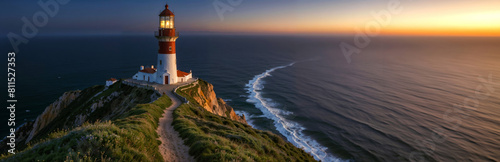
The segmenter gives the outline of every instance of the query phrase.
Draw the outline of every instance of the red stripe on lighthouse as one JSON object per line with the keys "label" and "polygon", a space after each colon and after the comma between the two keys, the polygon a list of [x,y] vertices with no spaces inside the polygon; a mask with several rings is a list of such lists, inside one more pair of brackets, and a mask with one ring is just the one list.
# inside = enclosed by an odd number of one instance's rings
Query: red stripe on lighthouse
{"label": "red stripe on lighthouse", "polygon": [[176,30],[174,29],[159,29],[159,32],[160,36],[166,36],[173,37],[177,36]]}
{"label": "red stripe on lighthouse", "polygon": [[175,42],[159,42],[159,49],[158,53],[161,54],[176,54],[176,49]]}

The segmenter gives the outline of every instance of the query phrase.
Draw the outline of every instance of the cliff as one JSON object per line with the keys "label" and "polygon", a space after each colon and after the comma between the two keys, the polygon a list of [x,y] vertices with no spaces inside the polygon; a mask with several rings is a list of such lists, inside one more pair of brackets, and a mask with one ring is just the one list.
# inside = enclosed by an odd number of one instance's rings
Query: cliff
{"label": "cliff", "polygon": [[233,108],[220,98],[217,98],[212,84],[202,80],[198,80],[198,81],[188,86],[179,88],[176,92],[179,94],[190,96],[187,97],[189,101],[195,103],[211,113],[226,117],[239,122],[247,124],[246,120],[244,115],[240,116],[236,114]]}
{"label": "cliff", "polygon": [[[30,121],[24,124],[15,132],[16,138],[17,147],[24,148],[40,130],[44,128],[56,118],[60,112],[64,109],[80,95],[81,91],[69,91],[71,92],[66,92],[53,103],[48,106],[41,115],[39,115],[35,121]],[[7,145],[7,141],[0,141],[0,151],[4,152],[8,149]]]}
{"label": "cliff", "polygon": [[70,91],[72,92],[67,92],[63,94],[60,98],[46,108],[44,112],[40,115],[37,118],[33,124],[31,131],[30,130],[29,135],[24,143],[28,143],[38,132],[39,131],[50,123],[53,119],[57,117],[61,110],[65,108],[72,102],[80,95],[81,91]]}
{"label": "cliff", "polygon": [[[101,86],[94,86],[82,90],[66,92],[54,102],[45,108],[44,112],[37,117],[35,121],[26,123],[16,131],[16,149],[23,149],[27,147],[31,144],[36,143],[45,138],[51,133],[61,130],[69,130],[81,126],[86,122],[107,121],[119,116],[139,103],[146,103],[156,99],[159,95],[154,93],[154,91],[124,85],[119,82],[108,88]],[[0,151],[5,152],[7,148],[6,141],[2,141],[0,147]]]}
{"label": "cliff", "polygon": [[[0,156],[0,161],[163,161],[162,156],[159,151],[159,145],[157,129],[159,120],[163,115],[165,108],[173,104],[171,100],[167,95],[160,96],[152,90],[126,85],[120,81],[108,88],[101,86],[95,86],[79,91],[66,92],[46,109],[34,122],[28,122],[16,132],[16,155],[4,154]],[[200,79],[193,84],[178,89],[177,93],[189,102],[177,108],[174,113],[174,128],[181,136],[190,148],[189,154],[195,157],[197,161],[315,161],[311,156],[280,137],[270,132],[255,129],[246,124],[245,116],[237,116],[232,107],[216,96],[212,85]],[[5,141],[1,142],[0,151],[5,152],[6,148]]]}
{"label": "cliff", "polygon": [[177,89],[176,93],[190,101],[178,107],[174,112],[174,119],[173,124],[175,129],[183,139],[186,145],[190,147],[189,152],[198,161],[295,161],[315,161],[314,158],[303,150],[296,147],[279,136],[268,131],[257,130],[246,124],[245,117],[236,115],[232,107],[228,105],[221,99],[216,97],[212,85],[202,80],[198,80],[197,82]]}

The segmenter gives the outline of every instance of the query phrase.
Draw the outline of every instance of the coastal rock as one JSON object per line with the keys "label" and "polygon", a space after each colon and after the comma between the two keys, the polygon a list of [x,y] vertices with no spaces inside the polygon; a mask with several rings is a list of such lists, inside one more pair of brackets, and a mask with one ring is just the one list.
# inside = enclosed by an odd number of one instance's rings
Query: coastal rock
{"label": "coastal rock", "polygon": [[229,115],[229,118],[240,122],[245,123],[247,124],[245,116],[243,115],[240,116],[235,113],[234,109],[230,106],[221,98],[217,98],[217,99],[220,109],[221,110],[225,112],[226,112],[230,113],[225,115]]}
{"label": "coastal rock", "polygon": [[58,129],[69,129],[80,126],[86,122],[106,121],[122,114],[137,104],[141,103],[150,102],[149,98],[156,95],[151,91],[144,89],[127,86],[118,83],[108,89],[104,89],[100,86],[96,86],[88,88],[82,91],[72,91],[64,93],[60,98],[46,108],[44,112],[40,115],[37,118],[32,125],[31,129],[27,134],[24,143],[27,144],[38,137],[39,132],[52,132]]}
{"label": "coastal rock", "polygon": [[55,118],[57,117],[59,113],[78,97],[80,95],[81,91],[69,91],[71,92],[66,92],[57,100],[46,108],[44,112],[40,115],[38,116],[33,125],[33,127],[29,134],[28,138],[26,139],[25,143],[27,143],[42,129],[47,125]]}
{"label": "coastal rock", "polygon": [[[234,109],[225,102],[221,98],[217,98],[217,97],[213,88],[213,85],[205,81],[201,80],[193,84],[198,84],[181,90],[183,90],[190,91],[186,93],[191,95],[188,97],[190,97],[196,101],[199,105],[211,113],[230,118],[230,119],[241,122],[247,124],[246,120],[244,115],[240,116],[235,113]],[[197,93],[191,93],[189,92],[194,92],[193,91]]]}

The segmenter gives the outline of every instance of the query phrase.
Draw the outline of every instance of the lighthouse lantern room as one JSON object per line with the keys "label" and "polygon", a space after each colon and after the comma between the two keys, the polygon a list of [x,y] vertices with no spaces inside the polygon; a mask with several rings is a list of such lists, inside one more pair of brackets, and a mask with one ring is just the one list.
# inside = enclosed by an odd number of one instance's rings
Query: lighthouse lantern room
{"label": "lighthouse lantern room", "polygon": [[174,27],[173,23],[174,25],[174,18],[173,14],[172,16],[161,16],[160,14],[160,28],[172,28]]}
{"label": "lighthouse lantern room", "polygon": [[155,32],[155,36],[158,40],[159,46],[157,61],[157,69],[152,66],[149,68],[145,68],[142,65],[139,72],[135,75],[134,75],[133,79],[140,80],[162,84],[173,84],[187,81],[192,78],[192,72],[187,73],[179,70],[177,70],[176,51],[176,41],[179,36],[175,29],[174,20],[175,16],[173,12],[169,10],[169,6],[167,4],[164,10],[160,13],[159,18],[159,26],[158,31]]}

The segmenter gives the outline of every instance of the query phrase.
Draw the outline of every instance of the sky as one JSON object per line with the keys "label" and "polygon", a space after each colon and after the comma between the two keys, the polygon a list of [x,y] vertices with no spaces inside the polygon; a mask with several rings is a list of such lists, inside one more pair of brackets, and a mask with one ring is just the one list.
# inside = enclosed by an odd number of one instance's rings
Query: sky
{"label": "sky", "polygon": [[[375,34],[398,35],[447,35],[470,36],[500,36],[500,1],[495,0],[353,0],[190,0],[70,0],[67,4],[59,6],[58,11],[53,17],[49,17],[47,24],[39,28],[39,34],[152,34],[158,27],[158,14],[164,9],[164,5],[168,2],[171,10],[176,14],[176,29],[182,33],[272,34],[353,34],[361,32]],[[12,33],[20,33],[24,24],[21,18],[25,17],[32,22],[33,16],[44,9],[35,0],[1,0],[0,5],[0,34]],[[55,0],[40,0],[44,2]]]}

